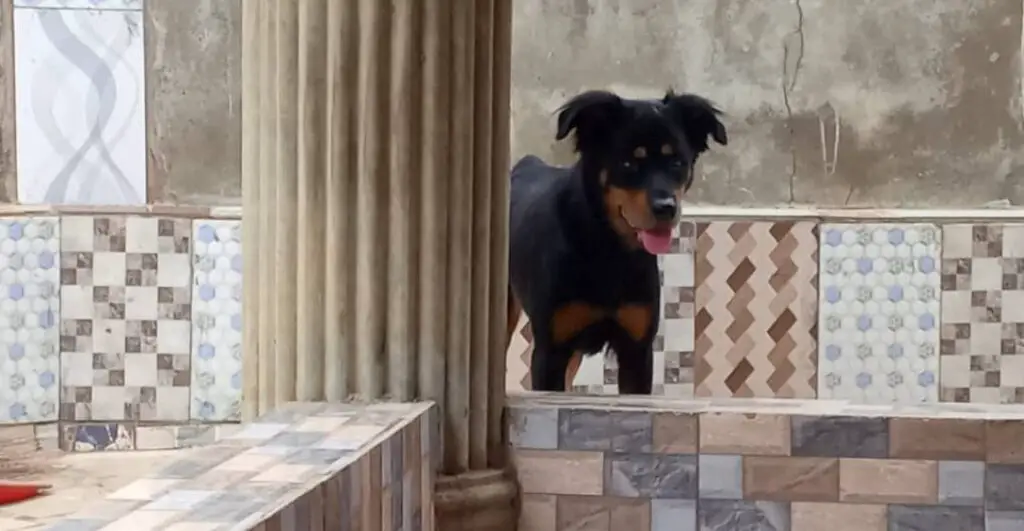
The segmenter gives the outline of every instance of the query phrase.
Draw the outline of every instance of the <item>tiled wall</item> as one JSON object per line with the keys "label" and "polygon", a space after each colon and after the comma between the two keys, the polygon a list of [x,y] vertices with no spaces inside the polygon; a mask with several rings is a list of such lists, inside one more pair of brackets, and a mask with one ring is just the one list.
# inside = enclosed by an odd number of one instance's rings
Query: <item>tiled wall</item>
{"label": "tiled wall", "polygon": [[0,424],[24,422],[62,422],[62,440],[71,448],[136,448],[138,439],[178,438],[174,431],[147,433],[165,425],[237,420],[241,391],[241,221],[149,216],[81,216],[0,218],[0,360],[0,376],[6,384],[0,391]]}
{"label": "tiled wall", "polygon": [[[1015,307],[1024,307],[1024,223],[1018,221],[965,223],[961,221],[911,222],[831,222],[827,216],[807,216],[788,220],[710,220],[683,223],[676,237],[674,253],[660,258],[664,274],[662,320],[655,346],[655,394],[683,397],[833,398],[868,404],[956,402],[987,403],[1024,403],[1024,362],[1018,361],[1018,345],[1024,344],[1024,313],[1017,314]],[[587,359],[577,378],[575,390],[601,394],[617,394],[615,360],[597,356]],[[529,336],[525,319],[508,352],[509,390],[528,390]],[[920,212],[907,218],[922,219]]]}
{"label": "tiled wall", "polygon": [[245,425],[240,431],[176,460],[152,476],[138,479],[58,524],[58,529],[149,529],[184,530],[213,529],[297,530],[318,529],[359,529],[388,531],[433,530],[434,456],[439,447],[436,409],[430,404],[377,404],[365,405],[296,403]]}
{"label": "tiled wall", "polygon": [[511,398],[509,418],[516,468],[524,495],[520,531],[560,531],[573,529],[659,531],[724,531],[738,529],[773,531],[912,531],[1006,531],[1024,528],[1024,414],[1017,407],[941,404],[894,408],[851,405],[843,401],[772,400],[687,401],[662,399],[589,399],[530,394]]}

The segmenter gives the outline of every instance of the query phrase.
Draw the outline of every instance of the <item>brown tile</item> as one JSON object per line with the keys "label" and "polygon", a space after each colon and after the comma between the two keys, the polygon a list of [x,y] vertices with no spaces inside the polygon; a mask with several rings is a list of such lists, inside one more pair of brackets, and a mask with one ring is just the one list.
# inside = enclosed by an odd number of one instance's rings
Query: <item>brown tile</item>
{"label": "brown tile", "polygon": [[745,455],[789,455],[791,440],[790,422],[786,416],[769,414],[717,413],[705,413],[700,416],[699,423],[700,453],[740,454]]}
{"label": "brown tile", "polygon": [[361,491],[363,499],[362,506],[356,509],[361,511],[362,523],[362,529],[375,530],[382,529],[383,524],[381,511],[383,483],[382,478],[382,453],[379,446],[357,460],[359,467],[353,472],[356,483],[355,487]]}
{"label": "brown tile", "polygon": [[536,450],[518,450],[513,453],[514,464],[523,494],[560,494],[601,495],[603,488],[604,454],[599,452]]}
{"label": "brown tile", "polygon": [[518,531],[555,531],[556,527],[556,495],[534,494],[526,494],[522,496],[522,502]]}
{"label": "brown tile", "polygon": [[653,415],[653,453],[697,453],[698,439],[698,417],[693,414],[657,413]]}
{"label": "brown tile", "polygon": [[1024,445],[1020,442],[1024,441],[1024,421],[1012,420],[1002,420],[1000,421],[988,421],[986,428],[986,453],[985,460],[992,463],[1009,464],[1024,464]]}
{"label": "brown tile", "polygon": [[743,483],[744,499],[776,501],[837,501],[839,496],[839,466],[836,458],[744,456],[743,461]]}
{"label": "brown tile", "polygon": [[792,516],[791,525],[791,531],[887,531],[887,514],[885,505],[852,504],[834,503],[806,503],[798,502],[791,505]]}
{"label": "brown tile", "polygon": [[889,445],[890,457],[901,459],[960,460],[984,460],[985,450],[985,422],[980,420],[949,419],[892,418],[890,422],[890,440]]}
{"label": "brown tile", "polygon": [[616,531],[626,529],[640,531],[649,531],[651,527],[649,500],[642,499],[564,495],[557,497],[557,521],[556,530],[561,531]]}
{"label": "brown tile", "polygon": [[933,461],[887,459],[844,459],[840,460],[839,501],[858,503],[882,503],[933,504],[937,502],[938,479],[937,463]]}

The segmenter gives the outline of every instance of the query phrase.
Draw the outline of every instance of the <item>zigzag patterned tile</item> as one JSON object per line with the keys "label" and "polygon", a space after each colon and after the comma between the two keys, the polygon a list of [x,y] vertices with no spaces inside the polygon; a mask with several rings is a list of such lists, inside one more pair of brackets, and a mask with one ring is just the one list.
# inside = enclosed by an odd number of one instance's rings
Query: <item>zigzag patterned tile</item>
{"label": "zigzag patterned tile", "polygon": [[724,221],[697,224],[695,348],[695,395],[706,397],[815,398],[816,371],[817,227],[815,222],[741,222]]}

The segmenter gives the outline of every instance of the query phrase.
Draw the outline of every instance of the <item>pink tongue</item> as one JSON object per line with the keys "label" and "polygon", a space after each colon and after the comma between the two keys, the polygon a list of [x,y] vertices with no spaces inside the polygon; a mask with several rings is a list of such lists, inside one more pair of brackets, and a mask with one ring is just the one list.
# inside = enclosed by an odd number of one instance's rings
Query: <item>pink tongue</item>
{"label": "pink tongue", "polygon": [[664,254],[669,252],[671,247],[671,230],[647,230],[639,232],[640,241],[647,252],[654,254]]}

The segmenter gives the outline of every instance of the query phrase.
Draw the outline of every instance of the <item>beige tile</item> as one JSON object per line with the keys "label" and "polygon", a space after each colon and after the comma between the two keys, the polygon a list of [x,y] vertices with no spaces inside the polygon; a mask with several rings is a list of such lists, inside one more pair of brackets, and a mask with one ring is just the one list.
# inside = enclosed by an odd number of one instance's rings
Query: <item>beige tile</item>
{"label": "beige tile", "polygon": [[101,531],[155,531],[163,528],[165,523],[179,515],[179,513],[175,511],[139,510],[133,512],[110,524],[102,528]]}
{"label": "beige tile", "polygon": [[1016,420],[1000,420],[998,421],[987,421],[986,426],[986,451],[985,460],[992,463],[1007,464],[1024,464],[1024,447],[1021,443],[1024,439],[1024,421]]}
{"label": "beige tile", "polygon": [[519,524],[519,531],[556,531],[556,496],[543,494],[524,494],[522,497],[522,503]]}
{"label": "beige tile", "polygon": [[851,504],[835,503],[814,503],[798,502],[791,505],[792,516],[791,531],[886,531],[887,527],[886,505]]}
{"label": "beige tile", "polygon": [[141,426],[136,428],[136,448],[139,450],[152,450],[173,449],[177,447],[177,428],[168,426]]}
{"label": "beige tile", "polygon": [[303,422],[291,430],[293,431],[308,432],[331,432],[336,430],[351,420],[351,417],[310,417],[305,419]]}
{"label": "beige tile", "polygon": [[705,453],[739,454],[748,455],[789,455],[791,439],[789,416],[766,414],[722,413],[704,413],[699,416],[700,452]]}
{"label": "beige tile", "polygon": [[258,482],[297,483],[303,482],[314,467],[309,465],[300,465],[278,464],[253,477],[251,481]]}
{"label": "beige tile", "polygon": [[653,414],[653,453],[697,453],[698,416],[693,414],[661,412]]}
{"label": "beige tile", "polygon": [[890,432],[889,455],[894,458],[903,459],[961,460],[983,460],[985,453],[985,423],[979,420],[959,419],[893,418],[890,422]]}
{"label": "beige tile", "polygon": [[838,458],[781,457],[767,456],[744,456],[743,461],[743,490],[745,499],[772,501],[838,501],[839,491],[839,471]]}
{"label": "beige tile", "polygon": [[651,512],[649,500],[644,499],[565,495],[557,497],[557,531],[616,531],[628,529],[632,531],[648,531],[651,527]]}
{"label": "beige tile", "polygon": [[886,459],[845,459],[840,459],[840,501],[857,503],[932,504],[937,503],[937,486],[938,480],[937,463],[933,461]]}
{"label": "beige tile", "polygon": [[216,466],[213,470],[255,472],[265,470],[280,461],[281,457],[277,455],[263,453],[259,453],[252,451],[246,451]]}
{"label": "beige tile", "polygon": [[223,527],[223,524],[206,524],[194,522],[188,522],[186,523],[175,523],[162,529],[166,531],[214,531]]}
{"label": "beige tile", "polygon": [[523,493],[547,494],[601,495],[603,488],[604,455],[599,452],[582,452],[539,450],[519,450],[512,453],[521,488]]}
{"label": "beige tile", "polygon": [[109,495],[107,499],[121,500],[151,501],[158,495],[166,491],[179,481],[175,479],[153,479],[146,478],[136,480]]}

